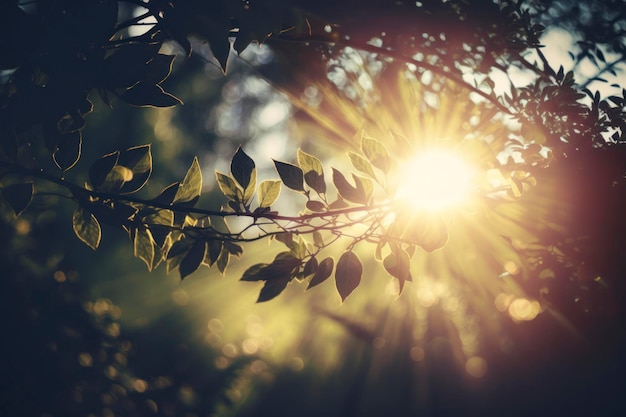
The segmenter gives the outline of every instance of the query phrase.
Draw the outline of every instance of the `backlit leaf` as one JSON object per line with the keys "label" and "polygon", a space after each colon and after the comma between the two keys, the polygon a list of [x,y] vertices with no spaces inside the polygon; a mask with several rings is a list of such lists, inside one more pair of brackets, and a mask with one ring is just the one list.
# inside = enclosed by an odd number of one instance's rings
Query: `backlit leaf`
{"label": "backlit leaf", "polygon": [[281,179],[285,185],[287,187],[294,190],[304,192],[304,175],[302,169],[292,164],[287,163],[274,160],[275,167]]}
{"label": "backlit leaf", "polygon": [[147,264],[148,270],[152,270],[153,263],[155,254],[154,241],[151,234],[150,230],[141,226],[140,228],[136,229],[134,239],[134,256],[142,260]]}
{"label": "backlit leaf", "polygon": [[279,277],[276,279],[267,281],[263,287],[256,302],[258,303],[268,301],[274,298],[280,294],[286,287],[289,281],[290,276],[285,276],[283,277]]}
{"label": "backlit leaf", "polygon": [[281,188],[281,181],[277,180],[266,180],[261,182],[258,189],[258,198],[260,207],[270,207],[277,199],[280,194]]}
{"label": "backlit leaf", "polygon": [[305,264],[303,269],[303,273],[304,277],[306,277],[313,274],[317,271],[319,265],[317,260],[315,257],[311,257]]}
{"label": "backlit leaf", "polygon": [[297,158],[298,164],[302,170],[305,174],[312,171],[318,173],[316,174],[323,175],[323,168],[320,160],[314,156],[307,153],[303,151],[299,148],[297,151]]}
{"label": "backlit leaf", "polygon": [[101,228],[99,222],[93,214],[80,207],[74,211],[72,219],[73,229],[78,238],[94,250],[98,247],[101,239]]}
{"label": "backlit leaf", "polygon": [[118,97],[127,103],[135,106],[146,107],[157,107],[162,108],[175,106],[182,103],[181,100],[169,93],[165,92],[161,86],[157,84],[142,82],[140,82]]}
{"label": "backlit leaf", "polygon": [[370,161],[372,165],[380,169],[385,173],[388,172],[391,165],[391,160],[388,152],[386,148],[383,144],[372,138],[367,137],[363,135],[361,142],[361,147],[362,151],[366,158]]}
{"label": "backlit leaf", "polygon": [[222,251],[223,246],[223,242],[217,239],[213,239],[208,242],[208,249],[205,258],[204,262],[211,266],[216,262],[219,257]]}
{"label": "backlit leaf", "polygon": [[326,210],[326,206],[322,202],[318,201],[310,200],[306,202],[306,208],[314,212],[323,212]]}
{"label": "backlit leaf", "polygon": [[389,274],[398,279],[400,288],[401,292],[406,281],[411,281],[412,279],[410,271],[410,258],[407,252],[400,247],[394,246],[391,253],[383,259],[383,265],[385,269]]}
{"label": "backlit leaf", "polygon": [[349,152],[348,154],[353,166],[358,170],[368,175],[372,178],[375,178],[375,174],[371,164],[368,160],[357,154],[353,152]]}
{"label": "backlit leaf", "polygon": [[118,151],[105,155],[96,161],[90,166],[89,171],[89,178],[92,186],[97,190],[104,183],[106,178],[109,173],[117,163],[119,156],[119,151]]}
{"label": "backlit leaf", "polygon": [[227,175],[216,171],[215,173],[218,186],[226,198],[233,202],[238,203],[241,201],[242,195],[242,191],[236,183],[234,179]]}
{"label": "backlit leaf", "polygon": [[64,172],[72,168],[77,163],[80,158],[82,145],[82,137],[80,131],[75,131],[75,132],[59,135],[59,140],[57,144],[57,148],[53,154],[54,161],[58,168]]}
{"label": "backlit leaf", "polygon": [[362,265],[357,255],[351,251],[345,251],[338,260],[335,273],[336,285],[338,291],[343,301],[357,288],[360,283],[362,274]]}
{"label": "backlit leaf", "polygon": [[123,194],[133,193],[139,190],[147,183],[152,171],[152,158],[149,144],[130,148],[120,154],[117,164],[127,168],[131,171],[132,176],[128,181],[127,179],[119,192]]}
{"label": "backlit leaf", "polygon": [[343,198],[349,201],[356,203],[367,204],[368,197],[365,193],[363,187],[359,188],[352,186],[341,172],[333,168],[333,182],[339,193]]}
{"label": "backlit leaf", "polygon": [[191,205],[195,204],[201,193],[202,187],[202,174],[197,157],[194,157],[193,161],[177,191],[173,202],[174,204],[181,203],[190,203]]}
{"label": "backlit leaf", "polygon": [[441,217],[435,214],[430,215],[423,213],[410,221],[404,228],[403,238],[418,245],[428,252],[432,252],[441,248],[447,243],[448,237],[448,232],[446,224]]}
{"label": "backlit leaf", "polygon": [[323,194],[326,193],[326,184],[323,173],[321,174],[314,171],[309,171],[304,174],[304,179],[307,185],[308,185],[319,194]]}

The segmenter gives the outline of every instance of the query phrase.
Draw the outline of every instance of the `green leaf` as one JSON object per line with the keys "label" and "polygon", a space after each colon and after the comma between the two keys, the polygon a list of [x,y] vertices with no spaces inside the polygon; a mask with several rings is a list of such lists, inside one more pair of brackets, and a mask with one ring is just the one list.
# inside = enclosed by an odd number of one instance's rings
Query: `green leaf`
{"label": "green leaf", "polygon": [[121,152],[117,151],[103,156],[92,164],[89,169],[89,176],[90,182],[94,189],[99,190],[99,189],[105,181],[109,173],[117,163],[120,153]]}
{"label": "green leaf", "polygon": [[239,147],[236,152],[232,159],[230,168],[233,177],[241,187],[245,190],[250,183],[252,174],[255,169],[255,164],[253,160],[245,153],[241,147]]}
{"label": "green leaf", "polygon": [[150,230],[144,227],[141,227],[135,230],[134,242],[134,256],[144,261],[147,266],[149,271],[151,271],[153,265],[155,254],[155,243],[152,237]]}
{"label": "green leaf", "polygon": [[338,260],[335,273],[336,287],[343,301],[357,288],[360,283],[362,274],[362,265],[357,255],[351,251],[345,251]]}
{"label": "green leaf", "polygon": [[320,160],[314,156],[307,153],[298,148],[297,153],[297,158],[298,164],[302,170],[305,174],[309,172],[314,172],[320,175],[323,175],[323,167]]}
{"label": "green leaf", "polygon": [[304,175],[302,169],[297,166],[291,164],[278,161],[274,160],[275,167],[279,175],[285,186],[296,191],[304,192]]}
{"label": "green leaf", "polygon": [[93,214],[79,207],[74,211],[72,219],[73,229],[78,238],[94,250],[99,246],[101,238],[101,228],[99,222]]}
{"label": "green leaf", "polygon": [[357,154],[353,152],[349,152],[348,155],[350,159],[353,166],[358,170],[362,172],[375,179],[375,174],[372,165],[368,160]]}
{"label": "green leaf", "polygon": [[189,275],[198,269],[205,257],[206,249],[206,241],[199,240],[195,241],[185,256],[181,259],[179,267],[179,271],[181,279],[182,280]]}
{"label": "green leaf", "polygon": [[34,185],[31,183],[23,183],[19,184],[14,184],[6,186],[1,189],[4,200],[10,205],[14,212],[15,216],[19,216],[27,207],[31,203],[34,190]]}
{"label": "green leaf", "polygon": [[317,230],[313,232],[313,236],[314,244],[316,247],[321,248],[324,246],[324,243],[322,234],[318,231]]}
{"label": "green leaf", "polygon": [[238,203],[241,201],[242,195],[241,189],[239,188],[234,179],[227,175],[219,172],[215,171],[217,183],[224,196],[231,201]]}
{"label": "green leaf", "polygon": [[374,188],[374,184],[372,180],[368,178],[358,176],[353,174],[353,178],[355,183],[358,194],[363,197],[363,203],[366,204],[368,203],[372,195]]}
{"label": "green leaf", "polygon": [[53,154],[54,161],[58,168],[65,172],[73,167],[77,163],[80,158],[82,145],[82,138],[80,130],[66,134],[60,135],[56,150]]}
{"label": "green leaf", "polygon": [[119,97],[119,98],[132,105],[142,107],[155,107],[162,108],[175,106],[182,103],[181,100],[169,93],[165,92],[160,85],[143,82],[139,82]]}
{"label": "green leaf", "polygon": [[132,173],[132,178],[124,183],[119,193],[126,194],[133,193],[139,190],[147,183],[152,171],[152,165],[151,146],[148,144],[130,148],[120,154],[117,164],[128,168]]}
{"label": "green leaf", "polygon": [[320,284],[329,278],[332,273],[334,266],[334,260],[332,257],[328,257],[323,260],[319,264],[307,288],[307,290]]}
{"label": "green leaf", "polygon": [[361,142],[361,147],[362,151],[366,158],[370,161],[372,165],[380,169],[387,174],[391,165],[391,160],[388,152],[386,148],[383,144],[372,138],[367,137],[363,135]]}
{"label": "green leaf", "polygon": [[197,156],[193,160],[193,161],[177,191],[173,201],[174,204],[183,203],[187,203],[190,205],[194,205],[200,197],[202,186],[202,175]]}
{"label": "green leaf", "polygon": [[258,198],[260,207],[269,207],[276,201],[280,194],[282,181],[278,180],[266,180],[261,182],[258,189]]}

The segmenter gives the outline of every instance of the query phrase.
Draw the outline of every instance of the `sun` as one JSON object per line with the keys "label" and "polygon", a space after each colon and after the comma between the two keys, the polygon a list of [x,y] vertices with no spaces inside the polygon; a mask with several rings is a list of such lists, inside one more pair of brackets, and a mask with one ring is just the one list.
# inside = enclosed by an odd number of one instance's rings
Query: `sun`
{"label": "sun", "polygon": [[476,174],[476,169],[467,158],[451,149],[439,148],[431,148],[420,151],[400,168],[400,183],[396,195],[396,200],[405,202],[413,208],[418,210],[439,211],[457,207],[466,202],[474,186]]}

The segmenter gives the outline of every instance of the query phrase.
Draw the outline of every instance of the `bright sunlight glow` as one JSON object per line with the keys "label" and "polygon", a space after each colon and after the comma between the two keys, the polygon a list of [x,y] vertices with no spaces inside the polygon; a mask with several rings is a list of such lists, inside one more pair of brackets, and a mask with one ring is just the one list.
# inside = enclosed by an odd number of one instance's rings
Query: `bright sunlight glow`
{"label": "bright sunlight glow", "polygon": [[402,201],[406,201],[415,209],[435,211],[451,208],[457,206],[466,200],[472,188],[474,173],[474,169],[465,158],[451,150],[441,149],[430,149],[419,153],[413,158],[408,161],[401,171],[402,180],[396,197]]}

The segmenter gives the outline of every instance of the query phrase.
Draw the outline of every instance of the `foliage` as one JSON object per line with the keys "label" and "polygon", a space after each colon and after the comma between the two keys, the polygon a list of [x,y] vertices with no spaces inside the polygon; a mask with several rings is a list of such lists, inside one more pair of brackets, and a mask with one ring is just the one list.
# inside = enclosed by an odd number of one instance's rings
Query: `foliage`
{"label": "foliage", "polygon": [[[325,168],[321,160],[299,148],[294,162],[273,161],[279,179],[258,180],[255,161],[240,147],[232,157],[229,173],[214,173],[226,205],[219,211],[198,207],[203,189],[202,167],[195,157],[182,180],[173,183],[152,198],[138,197],[153,172],[151,145],[135,146],[105,155],[90,164],[87,180],[72,183],[65,178],[82,157],[84,118],[94,110],[91,98],[95,92],[108,107],[118,100],[134,106],[171,107],[183,102],[163,88],[171,72],[175,56],[162,53],[166,44],[176,43],[190,56],[195,37],[209,43],[215,61],[225,71],[232,56],[243,51],[251,42],[267,43],[277,50],[291,43],[308,52],[312,42],[328,61],[317,60],[310,66],[329,64],[319,73],[332,72],[348,47],[376,57],[381,65],[407,72],[416,79],[435,78],[421,83],[427,92],[460,90],[480,108],[480,118],[489,119],[497,113],[520,124],[496,145],[487,145],[493,157],[489,167],[504,178],[503,188],[481,190],[488,201],[515,201],[531,188],[553,160],[602,148],[615,148],[626,140],[625,112],[626,90],[604,98],[589,89],[589,82],[577,85],[573,71],[553,67],[542,52],[541,37],[550,22],[541,13],[555,7],[570,15],[577,6],[573,3],[459,1],[439,2],[367,2],[363,17],[350,1],[342,6],[327,1],[295,5],[281,1],[256,2],[144,1],[91,0],[62,2],[5,3],[0,8],[0,27],[11,36],[2,36],[2,42],[20,41],[18,47],[2,45],[9,52],[1,57],[0,171],[2,200],[18,217],[38,194],[41,183],[53,183],[60,194],[76,203],[71,223],[78,238],[94,250],[100,246],[103,223],[125,230],[132,242],[134,254],[151,270],[161,265],[185,278],[204,265],[225,272],[232,259],[242,257],[245,243],[267,238],[286,246],[271,262],[253,265],[242,275],[242,281],[264,281],[258,301],[267,301],[280,294],[292,280],[309,280],[308,289],[317,286],[333,275],[342,301],[359,286],[364,269],[357,250],[366,244],[373,245],[382,269],[398,280],[400,290],[412,277],[409,264],[418,250],[429,253],[444,247],[449,239],[446,220],[429,213],[415,213],[394,201],[398,175],[394,167],[400,156],[413,150],[407,139],[392,131],[392,141],[381,132],[359,131],[358,144],[347,156],[357,173]],[[597,39],[583,26],[577,62],[589,57],[598,68],[597,82],[624,60],[624,43],[614,33]],[[283,187],[304,198],[305,205],[295,217],[276,212]],[[526,85],[515,85],[508,69],[515,67],[531,72],[533,79]],[[499,70],[509,79],[502,93],[490,75]],[[610,42],[609,51],[622,54],[616,61],[607,62],[602,51]],[[392,27],[378,13],[389,8],[397,24]],[[507,150],[510,156],[503,162],[496,159],[496,152]],[[613,21],[624,23],[623,12],[614,12]],[[241,219],[234,230],[227,221],[231,217]],[[548,245],[544,244],[540,258],[548,259]],[[147,27],[139,36],[130,30]],[[349,94],[336,83],[337,93]],[[536,272],[550,274],[545,267]]]}

